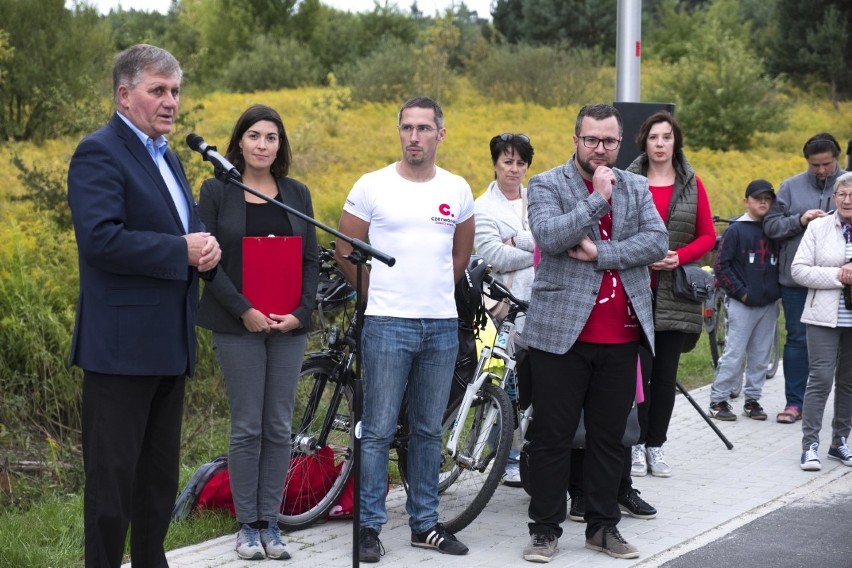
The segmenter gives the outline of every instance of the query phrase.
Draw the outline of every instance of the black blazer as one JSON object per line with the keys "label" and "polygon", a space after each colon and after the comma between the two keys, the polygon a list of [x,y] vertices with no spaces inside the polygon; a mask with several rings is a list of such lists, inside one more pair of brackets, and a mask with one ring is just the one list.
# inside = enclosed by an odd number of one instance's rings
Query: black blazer
{"label": "black blazer", "polygon": [[[245,235],[246,204],[243,190],[214,178],[203,182],[200,193],[199,208],[200,215],[208,231],[216,237],[222,249],[222,256],[218,270],[212,280],[205,282],[198,321],[199,325],[217,332],[230,333],[248,333],[239,317],[252,306],[242,293],[242,239]],[[306,221],[292,214],[287,213],[294,235],[302,237],[303,246],[302,265],[302,294],[299,306],[292,313],[304,326],[289,333],[305,333],[310,329],[311,314],[315,306],[319,274],[318,250],[315,227]],[[282,178],[277,181],[283,203],[313,218],[313,211],[310,193],[305,185],[290,178]]]}
{"label": "black blazer", "polygon": [[[172,198],[159,170],[139,138],[117,114],[106,125],[83,139],[71,159],[68,175],[68,195],[78,248],[80,287],[70,358],[71,362],[86,370],[105,374],[128,375],[191,375],[194,369],[196,341],[194,324],[198,307],[198,271],[189,265],[185,233]],[[189,232],[204,231],[183,169],[176,155],[169,150],[165,157],[183,191],[189,207]]]}

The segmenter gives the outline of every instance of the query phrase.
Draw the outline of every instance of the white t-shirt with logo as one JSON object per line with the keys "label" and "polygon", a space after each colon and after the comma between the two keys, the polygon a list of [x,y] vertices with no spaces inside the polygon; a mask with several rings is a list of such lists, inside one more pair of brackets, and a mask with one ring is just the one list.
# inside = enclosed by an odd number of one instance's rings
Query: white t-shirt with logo
{"label": "white t-shirt with logo", "polygon": [[414,319],[418,318],[441,319],[458,317],[454,297],[454,279],[452,251],[456,225],[472,217],[474,213],[474,203],[471,188],[464,178],[437,167],[434,178],[426,182],[413,182],[399,176],[395,163],[380,170],[363,175],[354,185],[344,205],[344,210],[369,224],[369,241],[372,246],[397,260],[392,268],[379,261],[372,261],[366,315],[385,316]]}

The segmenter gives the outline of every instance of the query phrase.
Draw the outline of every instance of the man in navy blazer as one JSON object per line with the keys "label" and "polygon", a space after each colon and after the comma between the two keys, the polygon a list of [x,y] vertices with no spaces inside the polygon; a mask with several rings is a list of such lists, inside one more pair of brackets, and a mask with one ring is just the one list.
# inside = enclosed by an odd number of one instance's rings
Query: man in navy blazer
{"label": "man in navy blazer", "polygon": [[78,249],[80,284],[76,321],[71,348],[71,363],[83,368],[82,433],[85,480],[84,501],[85,567],[117,568],[121,565],[128,526],[132,523],[131,558],[134,567],[167,567],[163,545],[178,485],[180,440],[185,378],[193,373],[195,361],[195,323],[198,300],[198,277],[213,275],[222,253],[216,239],[204,231],[183,168],[163,136],[169,133],[177,116],[182,71],[178,62],[169,52],[150,45],[135,45],[115,56],[113,79],[116,112],[107,125],[83,139],[72,157],[68,177],[68,194]]}
{"label": "man in navy blazer", "polygon": [[585,419],[586,441],[583,475],[585,499],[586,547],[620,558],[636,558],[639,552],[622,538],[616,527],[620,517],[617,495],[623,466],[624,449],[621,441],[636,391],[638,349],[641,342],[653,350],[654,333],[651,290],[648,265],[666,256],[669,237],[652,199],[646,178],[614,168],[624,128],[616,108],[602,104],[583,107],[578,115],[573,138],[575,154],[564,164],[531,178],[529,185],[529,223],[542,256],[533,285],[523,336],[530,349],[534,422],[530,428],[529,463],[531,499],[529,509],[531,542],[524,551],[526,561],[549,562],[554,554],[566,515],[571,446],[583,410]]}

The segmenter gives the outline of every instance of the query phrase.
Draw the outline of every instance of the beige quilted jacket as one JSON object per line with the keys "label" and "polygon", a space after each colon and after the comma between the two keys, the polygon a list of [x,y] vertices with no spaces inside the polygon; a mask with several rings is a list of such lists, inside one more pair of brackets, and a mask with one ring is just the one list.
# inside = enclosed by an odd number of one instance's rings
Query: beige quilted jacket
{"label": "beige quilted jacket", "polygon": [[842,232],[840,217],[836,214],[815,219],[809,223],[795,256],[791,268],[792,278],[800,285],[808,288],[807,298],[801,319],[802,323],[836,328],[842,284],[838,278],[839,268],[846,262],[845,253],[846,244]]}

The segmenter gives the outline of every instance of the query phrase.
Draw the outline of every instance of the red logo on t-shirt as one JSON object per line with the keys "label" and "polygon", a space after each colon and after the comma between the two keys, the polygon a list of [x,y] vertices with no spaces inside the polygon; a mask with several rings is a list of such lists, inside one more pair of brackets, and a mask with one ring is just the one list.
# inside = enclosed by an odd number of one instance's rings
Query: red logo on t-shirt
{"label": "red logo on t-shirt", "polygon": [[448,216],[454,217],[451,212],[451,208],[449,204],[440,204],[438,208],[440,214],[445,216],[450,215]]}

